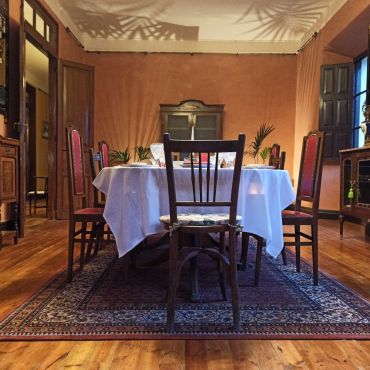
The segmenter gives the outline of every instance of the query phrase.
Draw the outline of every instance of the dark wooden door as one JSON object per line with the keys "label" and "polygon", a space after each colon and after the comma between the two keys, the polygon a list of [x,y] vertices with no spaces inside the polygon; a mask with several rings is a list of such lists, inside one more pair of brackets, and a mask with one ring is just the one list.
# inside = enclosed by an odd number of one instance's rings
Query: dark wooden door
{"label": "dark wooden door", "polygon": [[325,131],[324,159],[330,159],[339,160],[339,150],[348,148],[352,146],[352,97],[353,63],[346,64],[326,65],[321,67],[320,105],[320,119],[319,126],[321,130]]}
{"label": "dark wooden door", "polygon": [[[65,131],[65,127],[72,126],[76,128],[80,131],[84,146],[85,158],[85,167],[88,162],[88,149],[93,146],[93,96],[94,88],[93,84],[94,78],[94,70],[92,66],[84,65],[62,60],[59,62],[59,85],[58,99],[59,103],[58,126],[57,138],[58,136],[57,153],[57,218],[62,219],[68,217],[68,192],[67,169],[67,157]],[[86,184],[91,184],[90,172],[86,167]],[[92,198],[92,187],[88,185],[89,200],[91,204]]]}

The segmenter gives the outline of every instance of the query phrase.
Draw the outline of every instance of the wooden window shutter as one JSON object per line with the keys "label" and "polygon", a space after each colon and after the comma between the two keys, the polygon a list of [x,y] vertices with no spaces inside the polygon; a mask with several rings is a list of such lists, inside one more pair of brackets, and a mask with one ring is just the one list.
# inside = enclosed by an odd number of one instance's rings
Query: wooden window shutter
{"label": "wooden window shutter", "polygon": [[353,82],[353,63],[343,64],[327,65],[321,66],[320,85],[320,105],[319,128],[326,133],[324,147],[324,160],[339,160],[339,150],[352,147],[352,98],[353,92],[352,88]]}

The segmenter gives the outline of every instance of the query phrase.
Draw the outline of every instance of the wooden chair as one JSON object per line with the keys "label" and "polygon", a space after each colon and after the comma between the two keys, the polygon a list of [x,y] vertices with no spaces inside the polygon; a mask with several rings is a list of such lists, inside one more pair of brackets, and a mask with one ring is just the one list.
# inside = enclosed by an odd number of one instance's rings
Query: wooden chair
{"label": "wooden chair", "polygon": [[[246,270],[247,266],[248,249],[250,237],[252,237],[257,240],[257,249],[256,262],[255,277],[255,281],[254,285],[258,287],[259,280],[260,266],[262,254],[262,249],[265,244],[265,240],[258,235],[249,233],[242,232],[242,243],[241,264],[239,265],[239,269]],[[285,151],[280,152],[280,144],[274,143],[271,148],[269,160],[269,165],[273,166],[277,169],[283,170],[285,165],[285,159],[286,155]]]}
{"label": "wooden chair", "polygon": [[[32,202],[33,204],[33,213],[35,216],[36,214],[36,209],[41,208],[45,208],[46,212],[46,216],[47,215],[48,203],[48,177],[46,176],[34,176],[34,190],[27,192],[27,196],[29,200],[29,215],[31,215],[32,213]],[[37,205],[37,200],[45,200],[45,204],[41,205]]]}
{"label": "wooden chair", "polygon": [[[221,289],[224,299],[226,298],[224,283],[224,272],[225,266],[229,266],[232,299],[234,330],[240,330],[240,320],[236,252],[236,233],[239,228],[238,222],[240,218],[236,215],[238,194],[245,139],[245,135],[240,134],[238,140],[230,141],[215,140],[211,141],[172,140],[167,132],[164,136],[164,145],[169,196],[170,214],[161,217],[161,221],[165,223],[170,232],[170,265],[167,316],[167,327],[169,331],[173,331],[174,325],[176,292],[182,268],[186,262],[190,261],[195,289],[197,289],[197,281],[196,258],[201,252],[218,261],[220,272],[220,281]],[[219,169],[217,165],[211,175],[210,154],[215,153],[217,164],[220,152],[236,152],[236,158],[232,176],[232,185],[230,189],[230,201],[217,201],[217,184]],[[191,153],[191,165],[189,173],[189,189],[192,199],[188,201],[177,201],[172,153]],[[215,215],[196,213],[186,215],[178,213],[178,207],[215,207],[224,206],[229,208],[229,214]],[[201,235],[215,232],[221,235],[219,247],[206,247],[202,245]],[[193,152],[201,158],[201,153],[207,153],[207,163],[206,168],[202,168],[201,162],[194,164]],[[186,234],[191,235],[195,245],[180,248],[179,243]],[[225,232],[229,232],[229,247],[228,256],[225,252],[224,237]]]}
{"label": "wooden chair", "polygon": [[[311,131],[303,140],[300,168],[297,189],[297,193],[294,210],[283,210],[282,215],[283,225],[294,226],[294,233],[284,233],[284,237],[290,238],[294,236],[294,241],[285,241],[283,246],[295,246],[296,258],[296,266],[297,272],[300,272],[300,246],[312,246],[313,274],[313,279],[314,285],[318,285],[318,217],[321,183],[323,158],[324,132],[318,131]],[[311,227],[309,233],[300,231],[303,225]],[[310,209],[302,211],[302,200],[306,205],[310,205]],[[286,263],[285,250],[283,250],[283,255],[284,263]],[[306,241],[301,241],[302,236]]]}
{"label": "wooden chair", "polygon": [[100,170],[105,167],[109,167],[110,166],[109,153],[109,148],[108,144],[104,141],[99,141],[98,145],[99,151],[101,155],[100,168],[99,168]]}
{"label": "wooden chair", "polygon": [[[297,272],[300,272],[300,246],[305,245],[312,245],[314,285],[318,285],[318,211],[320,194],[322,167],[322,154],[324,138],[324,133],[319,131],[313,131],[303,138],[303,142],[298,183],[296,200],[294,210],[283,210],[282,215],[282,221],[283,225],[289,225],[295,227],[294,233],[284,233],[284,238],[289,238],[294,237],[294,241],[284,241],[284,248],[281,254],[286,265],[285,246],[295,246],[296,250],[296,266]],[[258,287],[259,281],[262,252],[264,244],[264,239],[258,235],[243,233],[242,247],[245,254],[242,251],[243,265],[245,269],[250,235],[257,239],[257,247],[254,285]],[[301,205],[302,201],[311,203],[312,208],[306,212],[301,212]],[[300,226],[306,225],[311,227],[311,234],[301,232]],[[301,241],[301,237],[305,237],[308,241]]]}
{"label": "wooden chair", "polygon": [[[92,181],[94,181],[97,175],[97,167],[100,172],[101,169],[102,157],[100,152],[94,152],[93,148],[89,148],[89,159],[91,175]],[[105,206],[105,202],[104,195],[99,192],[95,187],[93,187],[94,207],[103,207]]]}
{"label": "wooden chair", "polygon": [[285,163],[285,159],[286,155],[285,151],[282,151],[280,154],[280,145],[275,143],[275,144],[272,145],[269,160],[269,164],[270,166],[274,166],[277,169],[284,169]]}
{"label": "wooden chair", "polygon": [[[66,127],[68,181],[69,205],[69,236],[67,281],[71,282],[73,275],[74,247],[76,242],[80,243],[80,268],[83,268],[85,261],[85,245],[88,240],[88,256],[93,242],[95,245],[95,254],[103,238],[105,221],[103,217],[103,208],[87,208],[87,197],[85,179],[85,173],[83,149],[82,139],[78,131],[71,127]],[[81,223],[81,228],[76,230],[76,223]],[[91,229],[87,230],[88,224],[91,225]],[[86,239],[89,235],[89,240]]]}

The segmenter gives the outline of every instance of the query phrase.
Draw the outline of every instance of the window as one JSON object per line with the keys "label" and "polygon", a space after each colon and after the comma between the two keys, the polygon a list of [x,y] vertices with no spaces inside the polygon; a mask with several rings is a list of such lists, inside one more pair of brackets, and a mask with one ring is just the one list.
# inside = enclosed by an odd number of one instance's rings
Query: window
{"label": "window", "polygon": [[353,99],[353,147],[360,147],[364,145],[364,136],[360,128],[360,124],[364,119],[364,115],[362,109],[366,101],[367,85],[367,69],[368,57],[364,56],[356,61],[354,65],[354,76]]}

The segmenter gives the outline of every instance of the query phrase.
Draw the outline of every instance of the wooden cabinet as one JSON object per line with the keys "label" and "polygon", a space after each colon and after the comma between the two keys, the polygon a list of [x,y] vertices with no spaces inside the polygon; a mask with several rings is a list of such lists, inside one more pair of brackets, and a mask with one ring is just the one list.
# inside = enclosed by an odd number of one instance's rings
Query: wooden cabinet
{"label": "wooden cabinet", "polygon": [[192,131],[193,127],[194,139],[199,140],[203,140],[222,139],[222,133],[223,113],[224,105],[208,105],[198,100],[186,100],[176,105],[170,104],[160,104],[161,114],[162,134],[169,131],[172,139],[187,140],[191,139]]}
{"label": "wooden cabinet", "polygon": [[349,217],[362,219],[365,224],[365,235],[366,239],[370,240],[370,147],[364,148],[349,149],[340,151],[341,179],[340,206],[340,230],[341,238],[343,235],[343,223],[346,217]]}
{"label": "wooden cabinet", "polygon": [[7,210],[7,221],[3,222],[2,214],[0,213],[1,224],[0,231],[0,246],[1,248],[2,240],[1,231],[6,230],[11,230],[15,232],[14,242],[17,243],[18,237],[18,204],[19,200],[18,179],[19,157],[19,140],[14,139],[0,137],[0,202],[3,209],[3,205],[8,204],[12,205]]}

